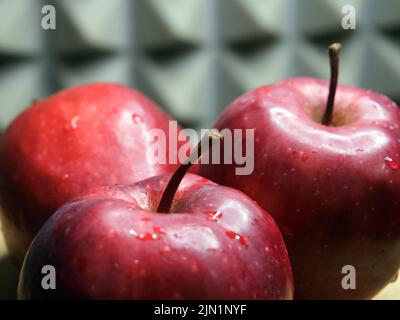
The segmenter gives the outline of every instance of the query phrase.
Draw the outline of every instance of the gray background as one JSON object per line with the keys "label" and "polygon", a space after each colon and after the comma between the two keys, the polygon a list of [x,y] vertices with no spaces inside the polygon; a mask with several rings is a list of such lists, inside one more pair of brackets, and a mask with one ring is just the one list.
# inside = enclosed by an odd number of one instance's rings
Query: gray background
{"label": "gray background", "polygon": [[[326,47],[331,41],[340,41],[343,45],[340,82],[364,87],[385,93],[395,100],[400,101],[400,0],[146,0],[0,0],[0,129],[4,129],[16,115],[30,104],[33,99],[42,98],[60,89],[91,81],[111,81],[124,83],[139,89],[152,98],[187,127],[202,128],[210,127],[226,104],[245,91],[260,85],[295,76],[329,77],[329,69]],[[343,30],[341,26],[341,7],[346,4],[353,4],[357,10],[357,30]],[[41,7],[46,4],[52,4],[56,7],[57,30],[41,30]]]}

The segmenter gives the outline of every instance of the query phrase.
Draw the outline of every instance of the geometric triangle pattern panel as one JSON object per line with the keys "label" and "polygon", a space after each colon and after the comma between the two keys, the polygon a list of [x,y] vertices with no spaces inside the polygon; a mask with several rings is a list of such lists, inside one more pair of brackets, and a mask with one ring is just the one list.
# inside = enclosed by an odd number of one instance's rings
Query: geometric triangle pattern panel
{"label": "geometric triangle pattern panel", "polygon": [[[173,0],[52,0],[44,1],[22,0],[0,0],[0,127],[3,131],[11,121],[35,99],[39,99],[63,88],[95,81],[108,81],[124,83],[143,91],[180,121],[183,126],[198,128],[210,127],[217,116],[228,103],[249,89],[291,77],[304,76],[329,78],[329,64],[326,47],[333,41],[343,43],[339,81],[344,84],[360,86],[387,94],[399,103],[400,95],[400,0]],[[56,30],[41,29],[42,7],[47,4],[53,5],[56,11]],[[356,30],[342,28],[343,8],[347,4],[356,9]]]}
{"label": "geometric triangle pattern panel", "polygon": [[57,14],[57,26],[54,37],[55,45],[59,51],[66,52],[76,52],[88,50],[121,50],[125,48],[129,45],[129,12],[130,6],[129,1],[123,0],[87,0],[83,1],[79,0],[56,0],[54,4]]}

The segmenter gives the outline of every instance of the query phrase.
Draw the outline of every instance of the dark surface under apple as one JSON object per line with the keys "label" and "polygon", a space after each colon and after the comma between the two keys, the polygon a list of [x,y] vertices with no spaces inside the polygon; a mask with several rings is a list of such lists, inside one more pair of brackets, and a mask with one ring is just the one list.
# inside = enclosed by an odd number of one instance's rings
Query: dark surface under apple
{"label": "dark surface under apple", "polygon": [[[280,231],[271,217],[251,199],[241,192],[227,187],[219,186],[199,176],[187,174],[179,186],[169,213],[156,213],[157,207],[170,175],[157,176],[129,186],[106,187],[70,202],[57,211],[46,223],[35,238],[24,262],[19,285],[19,297],[34,299],[46,298],[123,299],[291,299],[293,294],[292,272],[286,249]],[[41,270],[44,265],[53,265],[57,273],[56,290],[43,290],[41,284],[43,276]]]}
{"label": "dark surface under apple", "polygon": [[[255,169],[251,176],[235,176],[236,164],[210,165],[201,166],[201,175],[223,185],[229,186],[245,192],[272,215],[280,227],[285,239],[293,267],[296,298],[370,298],[386,285],[398,270],[400,263],[400,111],[395,103],[383,95],[357,88],[338,85],[332,126],[323,126],[321,122],[325,109],[329,85],[327,81],[308,78],[297,78],[262,87],[247,93],[235,100],[223,113],[215,125],[216,129],[255,129]],[[341,272],[344,265],[353,265],[356,270],[356,290],[344,290],[340,284],[344,276]]]}
{"label": "dark surface under apple", "polygon": [[[87,192],[90,188],[119,183],[132,183],[154,175],[170,172],[177,168],[177,164],[151,164],[147,152],[151,143],[147,136],[148,129],[157,128],[168,132],[170,118],[150,100],[138,92],[122,85],[99,83],[85,85],[65,90],[43,100],[37,101],[13,122],[2,137],[0,148],[0,198],[5,212],[1,216],[5,237],[9,251],[15,261],[21,263],[24,256],[33,237],[49,216],[68,200]],[[176,147],[170,146],[167,135],[167,152],[177,153]]]}

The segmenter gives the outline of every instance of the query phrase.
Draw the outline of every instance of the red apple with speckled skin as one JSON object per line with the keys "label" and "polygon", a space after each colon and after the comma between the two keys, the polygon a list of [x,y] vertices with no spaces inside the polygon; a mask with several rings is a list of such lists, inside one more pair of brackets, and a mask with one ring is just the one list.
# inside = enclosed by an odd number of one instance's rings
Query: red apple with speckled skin
{"label": "red apple with speckled skin", "polygon": [[[255,168],[251,176],[235,176],[235,165],[202,165],[200,174],[218,183],[243,191],[270,213],[281,228],[291,258],[295,283],[295,298],[304,299],[325,298],[329,299],[344,298],[363,299],[372,297],[386,285],[396,273],[400,265],[400,111],[397,105],[385,96],[368,90],[345,86],[338,86],[331,125],[321,124],[327,101],[329,82],[310,78],[297,78],[262,87],[247,93],[235,100],[224,112],[214,126],[218,129],[255,129]],[[356,272],[356,290],[344,290],[341,285],[344,275],[341,268],[346,265],[354,265]]]}
{"label": "red apple with speckled skin", "polygon": [[[37,101],[17,118],[4,133],[0,149],[0,196],[4,211],[1,217],[6,240],[9,251],[15,260],[20,264],[33,237],[48,217],[67,201],[87,191],[91,188],[110,184],[134,182],[159,174],[171,172],[177,168],[177,164],[151,164],[147,152],[151,143],[147,136],[148,129],[157,128],[168,132],[169,117],[150,100],[138,92],[125,86],[116,84],[99,83],[84,85],[65,90],[43,100]],[[167,141],[167,152],[177,153],[176,147]]]}
{"label": "red apple with speckled skin", "polygon": [[[251,199],[241,192],[227,187],[220,186],[199,176],[185,173],[188,168],[183,166],[171,178],[170,174],[153,177],[132,185],[107,187],[69,202],[58,210],[44,225],[32,243],[23,265],[18,291],[19,298],[28,299],[70,298],[79,299],[291,299],[293,294],[291,267],[280,231],[271,217]],[[43,275],[40,271],[45,264],[55,266],[57,278],[56,290],[43,290],[41,284]]]}

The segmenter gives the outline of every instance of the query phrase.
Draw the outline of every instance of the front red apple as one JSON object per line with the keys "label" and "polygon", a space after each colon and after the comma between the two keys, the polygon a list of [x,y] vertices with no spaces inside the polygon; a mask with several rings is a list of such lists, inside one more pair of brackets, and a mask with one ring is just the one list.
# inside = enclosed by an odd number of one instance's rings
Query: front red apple
{"label": "front red apple", "polygon": [[5,211],[1,217],[5,236],[10,253],[17,261],[21,262],[32,239],[41,226],[51,214],[67,201],[85,192],[90,188],[109,184],[135,182],[154,175],[170,172],[177,168],[177,163],[165,164],[153,163],[147,153],[152,142],[147,135],[150,129],[156,128],[165,132],[167,137],[165,151],[168,160],[169,152],[176,154],[178,149],[168,142],[169,117],[151,101],[140,93],[122,85],[101,83],[84,85],[62,91],[48,98],[36,102],[16,119],[7,130],[2,138],[0,150],[0,198]]}
{"label": "front red apple", "polygon": [[[170,175],[156,176],[130,186],[107,187],[72,201],[62,207],[47,221],[34,240],[23,264],[18,291],[19,299],[32,299],[70,298],[77,299],[291,299],[293,294],[293,284],[290,264],[281,234],[273,219],[260,207],[243,193],[233,189],[217,185],[199,176],[188,174],[181,183],[168,212],[158,212],[157,208],[163,193],[168,193],[167,185]],[[43,288],[42,283],[45,276],[42,272],[43,267],[51,265],[55,271],[55,289]]]}
{"label": "front red apple", "polygon": [[[221,116],[216,124],[216,129],[255,129],[255,168],[251,176],[239,176],[235,174],[236,165],[203,165],[200,170],[202,175],[220,184],[239,189],[254,199],[273,216],[282,230],[292,262],[297,298],[370,298],[386,285],[395,274],[400,264],[400,111],[395,103],[380,94],[352,87],[338,86],[331,126],[321,125],[328,94],[329,82],[301,77],[262,87],[245,94],[232,103]],[[342,273],[342,268],[347,265],[355,266],[356,289],[342,288],[342,279],[347,275]]]}

